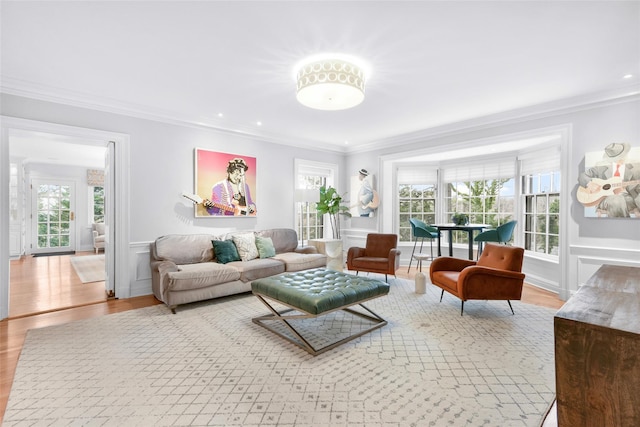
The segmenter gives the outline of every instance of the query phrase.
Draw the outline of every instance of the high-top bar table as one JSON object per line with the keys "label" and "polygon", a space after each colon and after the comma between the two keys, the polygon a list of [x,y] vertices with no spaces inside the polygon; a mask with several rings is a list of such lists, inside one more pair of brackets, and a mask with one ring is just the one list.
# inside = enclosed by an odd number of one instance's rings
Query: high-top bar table
{"label": "high-top bar table", "polygon": [[440,231],[448,231],[449,243],[449,256],[453,256],[453,252],[452,231],[464,231],[468,233],[469,239],[469,253],[468,255],[470,260],[474,259],[473,254],[473,232],[476,230],[481,231],[486,228],[489,228],[490,226],[486,224],[476,224],[456,225],[451,223],[449,224],[438,224],[434,225],[439,231],[437,240],[438,244],[438,256],[441,256],[441,242]]}

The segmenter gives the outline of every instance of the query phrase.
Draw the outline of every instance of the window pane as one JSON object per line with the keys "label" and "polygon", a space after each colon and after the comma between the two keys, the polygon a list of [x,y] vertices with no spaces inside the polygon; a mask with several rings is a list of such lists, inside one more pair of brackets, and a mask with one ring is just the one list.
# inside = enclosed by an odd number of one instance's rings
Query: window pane
{"label": "window pane", "polygon": [[97,223],[104,223],[104,187],[98,186],[94,186],[92,190],[92,194],[90,211],[93,215],[92,222]]}
{"label": "window pane", "polygon": [[38,235],[40,236],[48,234],[48,230],[49,228],[47,223],[39,223],[38,226]]}
{"label": "window pane", "polygon": [[537,234],[536,237],[536,252],[546,253],[546,236],[544,235]]}
{"label": "window pane", "polygon": [[547,197],[540,196],[536,196],[536,212],[540,213],[544,213],[547,212]]}
{"label": "window pane", "polygon": [[557,236],[549,236],[549,254],[558,256],[559,252],[559,237]]}
{"label": "window pane", "polygon": [[555,235],[559,234],[559,215],[555,214],[551,214],[553,215],[549,215],[549,228],[548,232],[551,234],[555,234]]}

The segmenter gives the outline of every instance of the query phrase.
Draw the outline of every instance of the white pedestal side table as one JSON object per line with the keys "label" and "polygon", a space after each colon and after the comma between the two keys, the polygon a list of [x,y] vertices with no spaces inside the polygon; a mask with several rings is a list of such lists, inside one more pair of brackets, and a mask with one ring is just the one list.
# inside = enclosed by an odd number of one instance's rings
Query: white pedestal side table
{"label": "white pedestal side table", "polygon": [[428,254],[417,253],[412,256],[418,263],[418,271],[415,276],[415,292],[419,294],[424,294],[426,291],[426,275],[422,271],[422,261],[432,259],[432,257]]}
{"label": "white pedestal side table", "polygon": [[336,271],[343,271],[344,265],[343,244],[341,239],[312,239],[308,241],[310,245],[316,247],[319,253],[325,254],[327,257],[327,268]]}

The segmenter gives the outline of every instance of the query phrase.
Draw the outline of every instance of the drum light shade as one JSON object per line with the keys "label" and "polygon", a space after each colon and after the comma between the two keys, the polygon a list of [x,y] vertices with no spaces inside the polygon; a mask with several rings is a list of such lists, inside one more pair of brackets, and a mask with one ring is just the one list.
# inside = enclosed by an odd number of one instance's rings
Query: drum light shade
{"label": "drum light shade", "polygon": [[357,61],[343,56],[336,55],[332,56],[315,56],[307,59],[296,66],[295,71],[297,86],[297,100],[302,104],[308,107],[321,110],[342,110],[357,106],[364,100],[366,71]]}

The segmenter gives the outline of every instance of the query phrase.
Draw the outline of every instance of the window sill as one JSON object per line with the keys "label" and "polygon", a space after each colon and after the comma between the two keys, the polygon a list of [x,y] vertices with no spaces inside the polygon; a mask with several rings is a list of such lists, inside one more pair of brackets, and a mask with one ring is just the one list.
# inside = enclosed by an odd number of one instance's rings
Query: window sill
{"label": "window sill", "polygon": [[553,255],[543,254],[527,250],[525,250],[525,258],[534,259],[550,263],[559,264],[559,256]]}

